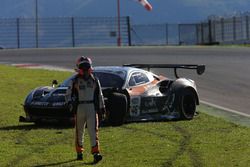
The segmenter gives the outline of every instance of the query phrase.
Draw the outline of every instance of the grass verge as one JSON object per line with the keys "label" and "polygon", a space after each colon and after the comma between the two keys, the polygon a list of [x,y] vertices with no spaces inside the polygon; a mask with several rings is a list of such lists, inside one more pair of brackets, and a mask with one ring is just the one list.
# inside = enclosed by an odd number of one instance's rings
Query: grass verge
{"label": "grass verge", "polygon": [[[250,163],[250,128],[242,126],[225,121],[223,119],[210,116],[204,113],[211,109],[204,106],[198,108],[200,114],[191,121],[161,122],[137,123],[126,124],[119,127],[106,127],[100,128],[100,135],[102,151],[104,158],[100,163],[94,166],[104,166],[108,167],[113,166],[132,167],[160,167],[166,166],[215,167],[219,166],[232,167],[238,166],[243,167],[247,167]],[[1,94],[0,101],[0,115],[0,166],[78,166],[92,166],[92,157],[90,151],[88,135],[85,136],[85,140],[86,150],[83,161],[75,161],[74,142],[74,129],[70,127],[56,126],[37,126],[33,124],[19,123],[18,120],[19,115],[23,115],[22,104],[25,97],[31,89],[43,85],[50,85],[52,80],[56,78],[60,82],[72,74],[72,73],[41,70],[30,70],[0,65],[0,90]]]}

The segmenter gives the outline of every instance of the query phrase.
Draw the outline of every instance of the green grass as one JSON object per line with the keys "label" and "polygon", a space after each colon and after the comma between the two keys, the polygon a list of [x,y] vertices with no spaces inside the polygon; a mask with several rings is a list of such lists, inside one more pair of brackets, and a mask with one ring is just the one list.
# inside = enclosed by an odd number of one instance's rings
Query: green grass
{"label": "green grass", "polygon": [[[200,114],[191,121],[136,123],[126,124],[119,127],[104,127],[100,128],[100,137],[102,153],[104,157],[103,161],[94,166],[115,167],[158,167],[173,166],[178,167],[182,166],[199,167],[247,167],[250,163],[250,129],[208,115],[202,111],[213,110],[203,106],[199,108]],[[59,82],[71,75],[72,73],[41,70],[31,70],[5,66],[0,66],[0,90],[1,94],[0,101],[0,166],[83,166],[92,166],[92,157],[90,153],[90,147],[88,135],[85,136],[85,140],[86,150],[83,161],[75,161],[74,138],[74,129],[70,127],[50,126],[36,126],[30,123],[19,123],[18,120],[19,115],[23,115],[22,104],[25,97],[31,89],[41,85],[50,85],[53,79],[58,79]]]}

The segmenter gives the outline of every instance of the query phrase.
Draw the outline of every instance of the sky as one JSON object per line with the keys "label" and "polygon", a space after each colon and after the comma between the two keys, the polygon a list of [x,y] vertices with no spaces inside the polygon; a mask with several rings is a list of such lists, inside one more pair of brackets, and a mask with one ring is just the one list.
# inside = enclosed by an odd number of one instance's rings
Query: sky
{"label": "sky", "polygon": [[[164,23],[191,23],[205,20],[210,15],[226,16],[241,12],[245,12],[250,11],[250,0],[147,0],[153,5],[153,9],[150,13],[142,7],[136,0],[120,0],[121,6],[121,16],[130,16],[132,23],[142,24],[147,23],[147,24]],[[113,17],[117,16],[117,0],[38,0],[38,13],[39,17],[91,17],[102,16]],[[0,8],[0,18],[9,18],[24,17],[28,18],[35,17],[35,0],[0,0],[1,3]]]}

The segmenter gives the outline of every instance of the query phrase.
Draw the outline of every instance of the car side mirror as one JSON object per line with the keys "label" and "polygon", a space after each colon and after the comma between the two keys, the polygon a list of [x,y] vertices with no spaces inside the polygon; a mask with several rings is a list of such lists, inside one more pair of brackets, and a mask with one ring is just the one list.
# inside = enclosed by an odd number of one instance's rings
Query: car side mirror
{"label": "car side mirror", "polygon": [[198,65],[197,69],[197,73],[198,75],[202,75],[205,71],[205,65]]}
{"label": "car side mirror", "polygon": [[52,83],[52,87],[54,88],[58,83],[58,81],[57,80],[53,80]]}

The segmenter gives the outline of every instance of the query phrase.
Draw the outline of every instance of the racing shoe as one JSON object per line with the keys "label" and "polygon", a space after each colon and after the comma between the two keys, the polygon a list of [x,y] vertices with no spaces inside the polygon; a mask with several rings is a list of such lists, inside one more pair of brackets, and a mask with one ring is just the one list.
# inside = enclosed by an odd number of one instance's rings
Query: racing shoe
{"label": "racing shoe", "polygon": [[95,153],[94,156],[94,164],[95,164],[102,160],[102,155],[98,153]]}
{"label": "racing shoe", "polygon": [[83,160],[83,154],[81,153],[77,153],[77,160]]}

